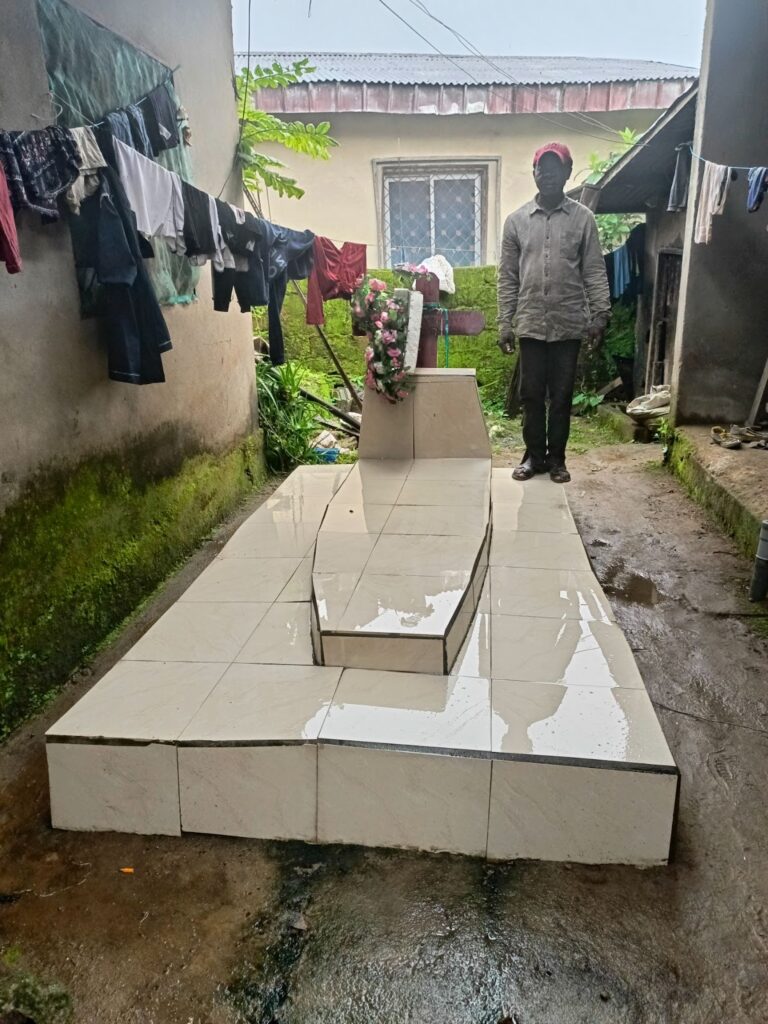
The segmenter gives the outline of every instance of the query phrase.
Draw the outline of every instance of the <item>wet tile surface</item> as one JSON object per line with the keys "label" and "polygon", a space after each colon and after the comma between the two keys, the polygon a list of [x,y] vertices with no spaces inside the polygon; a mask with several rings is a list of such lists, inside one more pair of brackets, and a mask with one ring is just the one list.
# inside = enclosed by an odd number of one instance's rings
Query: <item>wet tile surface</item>
{"label": "wet tile surface", "polygon": [[211,662],[229,662],[233,660],[251,635],[272,607],[267,603],[201,602],[179,602],[171,607],[130,650],[124,660]]}
{"label": "wet tile surface", "polygon": [[490,562],[492,566],[504,566],[520,568],[575,570],[591,571],[589,560],[578,534],[562,534],[531,532],[503,531],[494,529],[491,543]]}
{"label": "wet tile surface", "polygon": [[271,664],[237,664],[229,667],[182,733],[179,740],[183,743],[224,742],[308,741],[316,739],[331,703],[341,674],[341,669],[310,665],[306,666]]}
{"label": "wet tile surface", "polygon": [[495,679],[492,688],[492,751],[508,755],[536,755],[543,758],[586,759],[623,765],[648,765],[671,767],[674,763],[647,692],[639,689],[598,687],[531,682],[513,682]]}
{"label": "wet tile surface", "polygon": [[487,752],[490,744],[490,684],[488,680],[474,677],[454,677],[382,671],[367,671],[346,669],[343,674],[320,735],[320,740],[381,744],[404,747],[439,748],[449,750],[473,750]]}
{"label": "wet tile surface", "polygon": [[309,665],[313,663],[310,629],[310,618],[309,603],[297,603],[285,602],[272,605],[240,651],[236,660],[245,663],[301,665]]}
{"label": "wet tile surface", "polygon": [[180,598],[181,602],[264,602],[271,603],[276,600],[301,563],[301,558],[218,558],[210,564]]}
{"label": "wet tile surface", "polygon": [[418,577],[366,572],[361,577],[339,623],[339,630],[345,632],[363,632],[439,636],[443,635],[461,600],[470,580],[470,572],[445,572],[439,575]]}
{"label": "wet tile surface", "polygon": [[604,592],[591,572],[557,570],[529,569],[494,566],[489,569],[490,607],[495,614],[531,616],[592,621],[612,621],[614,616]]}

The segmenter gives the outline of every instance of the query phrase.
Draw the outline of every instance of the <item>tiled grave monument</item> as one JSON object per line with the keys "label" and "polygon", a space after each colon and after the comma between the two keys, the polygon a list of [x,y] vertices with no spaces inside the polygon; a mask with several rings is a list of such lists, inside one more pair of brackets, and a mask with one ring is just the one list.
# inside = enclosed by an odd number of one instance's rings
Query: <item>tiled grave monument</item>
{"label": "tiled grave monument", "polygon": [[417,370],[410,396],[395,407],[366,391],[359,462],[354,466],[302,466],[248,519],[181,598],[46,736],[54,827],[179,835],[186,832],[447,851],[496,859],[529,858],[597,863],[662,864],[668,859],[679,777],[629,646],[590,567],[562,488],[543,477],[518,484],[507,469],[491,470],[490,450],[472,370]]}

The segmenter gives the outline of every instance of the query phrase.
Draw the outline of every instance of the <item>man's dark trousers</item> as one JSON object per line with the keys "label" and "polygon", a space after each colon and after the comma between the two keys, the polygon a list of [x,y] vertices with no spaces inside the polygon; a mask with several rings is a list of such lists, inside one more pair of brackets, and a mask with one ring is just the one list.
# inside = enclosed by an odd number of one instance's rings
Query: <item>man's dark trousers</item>
{"label": "man's dark trousers", "polygon": [[[526,447],[526,455],[540,466],[548,461],[551,466],[564,464],[566,447],[570,430],[570,418],[580,344],[580,340],[545,341],[537,339],[520,338],[520,391],[523,414],[523,436]],[[547,419],[546,403],[549,399],[549,414]]]}

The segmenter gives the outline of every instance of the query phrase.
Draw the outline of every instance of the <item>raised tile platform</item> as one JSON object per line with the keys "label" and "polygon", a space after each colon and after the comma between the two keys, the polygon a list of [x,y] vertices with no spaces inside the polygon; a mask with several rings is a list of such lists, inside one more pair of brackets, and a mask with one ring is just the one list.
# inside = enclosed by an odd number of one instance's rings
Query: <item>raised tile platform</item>
{"label": "raised tile platform", "polygon": [[[541,478],[520,485],[507,469],[492,471],[489,504],[468,497],[487,488],[483,454],[454,459],[420,458],[407,449],[399,458],[297,469],[241,528],[180,599],[47,735],[53,825],[61,828],[171,834],[189,832],[447,851],[496,859],[533,858],[599,863],[662,864],[668,857],[679,777],[628,644],[590,567],[567,504],[565,489]],[[380,661],[410,637],[444,640],[444,625],[471,593],[471,609],[442,672],[425,671],[418,657],[400,656],[399,665]],[[317,607],[314,646],[327,643],[334,626],[375,645],[386,631],[392,645],[363,666],[317,664],[313,651],[313,607]],[[492,535],[485,580],[467,579],[466,553],[483,549],[485,507],[490,507]]]}

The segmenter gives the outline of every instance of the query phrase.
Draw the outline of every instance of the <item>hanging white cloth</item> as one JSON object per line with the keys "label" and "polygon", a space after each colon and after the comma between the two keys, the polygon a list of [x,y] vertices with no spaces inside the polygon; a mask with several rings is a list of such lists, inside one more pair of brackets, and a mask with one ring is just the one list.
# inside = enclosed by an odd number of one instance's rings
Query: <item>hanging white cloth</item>
{"label": "hanging white cloth", "polygon": [[184,205],[181,180],[177,174],[168,170],[119,140],[114,138],[114,148],[120,177],[130,205],[137,218],[137,229],[147,237],[161,237],[167,241],[172,251],[181,254],[185,253],[184,232]]}
{"label": "hanging white cloth", "polygon": [[731,179],[731,167],[714,163],[704,160],[704,168],[702,174],[698,205],[696,216],[694,235],[694,242],[708,244],[712,236],[712,218],[723,213]]}

